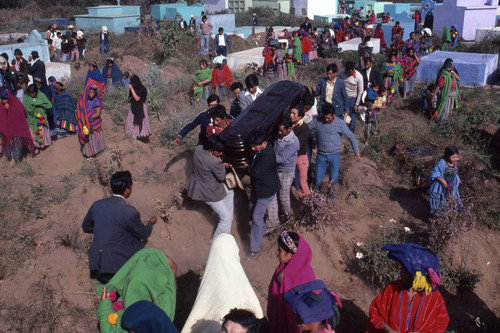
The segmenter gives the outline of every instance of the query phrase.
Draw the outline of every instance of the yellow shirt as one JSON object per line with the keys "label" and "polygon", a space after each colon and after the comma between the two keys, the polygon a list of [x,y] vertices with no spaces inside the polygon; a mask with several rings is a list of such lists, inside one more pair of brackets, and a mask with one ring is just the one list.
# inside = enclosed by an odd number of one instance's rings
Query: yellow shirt
{"label": "yellow shirt", "polygon": [[330,81],[327,81],[326,84],[326,88],[325,101],[328,103],[332,104],[332,100],[334,89],[336,78],[331,84]]}

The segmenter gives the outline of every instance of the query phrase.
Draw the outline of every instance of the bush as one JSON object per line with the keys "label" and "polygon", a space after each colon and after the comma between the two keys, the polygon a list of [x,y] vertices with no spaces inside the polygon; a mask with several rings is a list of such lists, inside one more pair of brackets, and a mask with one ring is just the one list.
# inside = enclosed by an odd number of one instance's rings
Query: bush
{"label": "bush", "polygon": [[[162,128],[160,136],[162,145],[170,147],[180,130],[187,124],[195,118],[197,114],[204,110],[204,106],[200,104],[197,104],[193,106],[186,105],[172,112],[168,112],[166,115],[168,121],[165,121]],[[183,144],[187,149],[194,148],[198,139],[198,133],[196,129],[188,135],[183,139]]]}
{"label": "bush", "polygon": [[463,246],[459,250],[459,262],[457,265],[453,259],[454,257],[453,251],[449,250],[444,251],[439,254],[440,260],[440,269],[442,284],[444,287],[451,291],[457,292],[468,290],[473,291],[483,275],[471,261],[471,258],[476,258],[471,244],[470,242]]}
{"label": "bush", "polygon": [[476,216],[472,211],[473,205],[467,201],[454,197],[449,197],[437,211],[435,215],[429,219],[430,231],[430,235],[429,239],[432,246],[436,252],[440,252],[448,246],[450,240],[465,233],[473,228],[476,222]]}
{"label": "bush", "polygon": [[383,245],[400,243],[405,241],[406,233],[399,228],[387,231],[381,224],[380,229],[377,236],[369,238],[363,242],[358,242],[352,245],[351,250],[347,255],[346,261],[351,271],[359,276],[368,284],[375,288],[382,287],[395,280],[399,277],[400,268],[398,263],[392,260],[387,257],[387,252],[381,249]]}

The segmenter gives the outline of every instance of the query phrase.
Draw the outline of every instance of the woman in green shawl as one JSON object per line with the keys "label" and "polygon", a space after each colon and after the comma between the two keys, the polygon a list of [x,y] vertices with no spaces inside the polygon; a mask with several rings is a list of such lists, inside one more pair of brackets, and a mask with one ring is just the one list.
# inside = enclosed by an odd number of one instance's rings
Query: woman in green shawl
{"label": "woman in green shawl", "polygon": [[147,248],[139,251],[130,258],[120,269],[106,285],[99,285],[97,288],[97,294],[102,296],[98,306],[97,313],[101,333],[106,333],[129,332],[121,326],[123,316],[127,308],[137,302],[142,301],[150,301],[164,311],[170,320],[174,320],[176,301],[175,279],[176,269],[176,264],[167,256],[162,252],[155,249]]}
{"label": "woman in green shawl", "polygon": [[459,106],[460,98],[458,88],[458,82],[460,81],[460,77],[452,59],[448,57],[445,61],[441,69],[440,69],[436,83],[436,89],[432,98],[437,95],[437,108],[432,117],[433,120],[440,121],[447,120],[452,113],[455,106]]}
{"label": "woman in green shawl", "polygon": [[26,119],[32,135],[35,149],[35,153],[39,153],[40,150],[51,145],[51,138],[50,131],[46,115],[48,111],[52,109],[52,104],[48,99],[45,94],[38,90],[37,86],[31,83],[28,87],[24,96],[23,103],[24,107],[26,110]]}
{"label": "woman in green shawl", "polygon": [[450,31],[447,25],[443,27],[442,41],[441,50],[444,51],[449,51],[451,47],[451,38]]}
{"label": "woman in green shawl", "polygon": [[203,100],[204,102],[210,94],[210,90],[209,85],[211,81],[212,71],[208,68],[208,64],[206,60],[202,59],[199,64],[200,65],[200,69],[196,71],[192,79],[194,83],[193,92],[194,90],[193,97],[194,103],[198,103]]}
{"label": "woman in green shawl", "polygon": [[403,69],[401,65],[396,61],[396,53],[392,52],[389,56],[388,61],[384,63],[381,69],[381,74],[383,78],[383,83],[388,92],[387,94],[388,98],[387,103],[390,104],[396,97],[399,93],[399,86],[403,81]]}
{"label": "woman in green shawl", "polygon": [[302,46],[301,41],[298,35],[298,33],[296,30],[293,34],[293,60],[299,64],[301,64],[302,58]]}

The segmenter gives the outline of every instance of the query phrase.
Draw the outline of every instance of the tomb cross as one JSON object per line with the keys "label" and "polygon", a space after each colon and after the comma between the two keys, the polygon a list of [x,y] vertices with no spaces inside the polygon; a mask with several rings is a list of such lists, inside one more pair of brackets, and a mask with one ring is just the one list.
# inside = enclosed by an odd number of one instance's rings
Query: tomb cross
{"label": "tomb cross", "polygon": [[118,6],[122,5],[121,4],[120,5],[121,1],[122,0],[117,0]]}

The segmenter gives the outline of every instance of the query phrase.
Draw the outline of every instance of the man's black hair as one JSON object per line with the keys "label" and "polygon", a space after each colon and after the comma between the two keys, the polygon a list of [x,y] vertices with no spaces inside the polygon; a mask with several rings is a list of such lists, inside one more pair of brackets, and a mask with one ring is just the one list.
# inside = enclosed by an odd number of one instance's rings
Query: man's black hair
{"label": "man's black hair", "polygon": [[118,171],[111,176],[110,183],[111,189],[113,194],[122,195],[126,191],[124,190],[129,189],[133,186],[131,173],[128,171]]}
{"label": "man's black hair", "polygon": [[217,118],[221,118],[223,119],[227,117],[226,109],[224,105],[220,104],[210,109],[210,117],[211,115],[212,119]]}
{"label": "man's black hair", "polygon": [[333,71],[331,72],[336,73],[338,72],[338,68],[336,64],[334,63],[330,64],[328,64],[326,68],[326,72]]}
{"label": "man's black hair", "polygon": [[350,71],[355,69],[355,65],[354,62],[350,61],[347,61],[345,64],[345,72],[347,75]]}
{"label": "man's black hair", "polygon": [[245,83],[248,89],[254,88],[255,87],[259,85],[259,81],[258,77],[255,74],[251,74],[247,76],[245,80]]}
{"label": "man's black hair", "polygon": [[206,150],[222,152],[225,150],[225,143],[220,137],[216,135],[212,135],[207,139],[205,145],[204,143],[204,147]]}
{"label": "man's black hair", "polygon": [[235,82],[231,85],[230,89],[232,89],[230,90],[234,92],[235,90],[239,88],[241,90],[243,90],[243,85],[239,82]]}
{"label": "man's black hair", "polygon": [[215,94],[210,95],[207,99],[207,104],[209,104],[215,101],[217,101],[218,105],[220,102],[220,98]]}
{"label": "man's black hair", "polygon": [[260,130],[255,130],[249,134],[246,141],[247,141],[249,145],[259,145],[263,143],[263,142],[267,140],[267,137],[265,132]]}
{"label": "man's black hair", "polygon": [[225,325],[227,321],[231,321],[238,324],[247,329],[247,333],[260,333],[260,326],[261,326],[259,321],[253,313],[247,310],[234,308],[230,310],[228,314],[224,316],[223,321],[223,325]]}
{"label": "man's black hair", "polygon": [[292,126],[292,121],[291,123],[290,117],[282,117],[279,122],[278,124],[278,128],[282,126],[286,129],[293,127]]}
{"label": "man's black hair", "polygon": [[322,115],[333,115],[335,114],[335,110],[333,105],[329,103],[324,103],[321,110]]}

